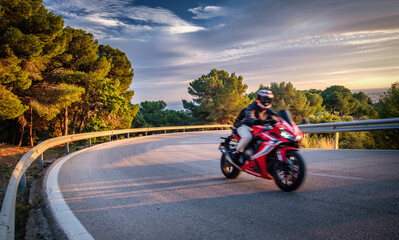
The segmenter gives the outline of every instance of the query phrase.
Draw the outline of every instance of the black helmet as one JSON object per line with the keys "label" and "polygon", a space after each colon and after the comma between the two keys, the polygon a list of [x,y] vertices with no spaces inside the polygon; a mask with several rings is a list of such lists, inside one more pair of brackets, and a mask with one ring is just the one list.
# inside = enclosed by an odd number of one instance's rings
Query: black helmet
{"label": "black helmet", "polygon": [[257,93],[256,97],[256,101],[259,107],[263,108],[261,109],[267,109],[265,108],[271,107],[271,102],[274,96],[272,92],[269,90],[259,90]]}

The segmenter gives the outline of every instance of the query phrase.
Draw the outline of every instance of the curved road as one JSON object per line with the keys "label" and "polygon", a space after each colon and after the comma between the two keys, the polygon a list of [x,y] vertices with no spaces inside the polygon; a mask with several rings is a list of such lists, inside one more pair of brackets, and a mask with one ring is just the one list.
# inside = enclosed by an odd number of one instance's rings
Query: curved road
{"label": "curved road", "polygon": [[[233,180],[226,179],[222,174],[219,167],[220,153],[217,148],[221,136],[227,136],[228,131],[177,133],[134,138],[102,144],[71,155],[56,165],[51,172],[58,181],[48,181],[47,192],[54,195],[50,198],[51,204],[62,218],[58,220],[64,228],[69,229],[72,238],[83,239],[196,239],[399,239],[399,151],[345,150],[325,150],[305,149],[301,151],[307,164],[307,175],[303,186],[295,193],[286,193],[279,190],[274,182],[253,177],[244,173],[238,178]],[[80,231],[87,229],[86,235]]]}

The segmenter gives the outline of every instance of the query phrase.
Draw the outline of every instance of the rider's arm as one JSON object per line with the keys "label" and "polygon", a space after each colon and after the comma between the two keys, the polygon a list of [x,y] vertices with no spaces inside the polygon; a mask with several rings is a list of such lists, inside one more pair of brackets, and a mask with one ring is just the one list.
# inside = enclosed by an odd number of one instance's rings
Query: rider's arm
{"label": "rider's arm", "polygon": [[273,116],[277,115],[277,113],[274,109],[270,107],[271,108],[267,108],[267,113],[269,116]]}
{"label": "rider's arm", "polygon": [[249,122],[252,126],[253,124],[253,122],[257,119],[255,115],[256,107],[257,106],[255,102],[253,102],[253,103],[247,106],[245,113],[245,118],[247,122]]}

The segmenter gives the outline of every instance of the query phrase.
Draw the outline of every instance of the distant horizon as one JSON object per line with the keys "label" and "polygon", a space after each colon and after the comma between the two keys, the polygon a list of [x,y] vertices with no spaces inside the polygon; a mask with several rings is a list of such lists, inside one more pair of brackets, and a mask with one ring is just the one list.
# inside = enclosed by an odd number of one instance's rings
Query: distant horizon
{"label": "distant horizon", "polygon": [[384,90],[388,91],[390,88],[391,87],[387,87],[383,88],[372,88],[356,89],[351,89],[352,92],[357,91],[355,92],[361,91],[366,92],[366,91],[368,92],[373,91]]}
{"label": "distant horizon", "polygon": [[[386,87],[369,88],[353,89],[347,88],[350,89],[352,93],[355,92],[359,92],[361,91],[366,93],[382,93],[382,94],[390,89],[392,84],[394,84],[394,81],[393,83]],[[133,98],[132,100],[132,104],[138,104],[142,102],[149,101],[164,101],[165,103],[169,103],[173,105],[175,105],[180,102],[181,103],[183,99],[185,100],[189,100],[193,99],[189,96],[187,91],[183,94],[187,96],[186,98],[182,98],[179,100],[167,100],[163,99],[153,100],[145,100],[138,102]],[[298,90],[308,90],[313,89],[320,90],[322,91],[331,86],[335,85],[339,85],[341,84],[333,84],[323,89],[317,88],[302,89],[298,88],[294,85],[294,88]],[[257,90],[251,91],[247,90],[246,94],[248,94]],[[188,84],[186,89],[190,86]],[[346,87],[345,85],[340,85],[342,86]],[[270,85],[265,85],[268,86]],[[168,110],[168,105],[167,108]]]}
{"label": "distant horizon", "polygon": [[[386,88],[382,88],[366,89],[351,89],[352,93],[361,91],[365,93],[366,95],[375,94],[380,94],[382,95],[390,89],[390,87]],[[167,104],[166,109],[173,110],[184,110],[184,108],[182,102],[183,99],[179,101],[167,101],[160,99],[158,100],[153,100],[156,101],[163,101]],[[139,103],[133,103],[136,104],[140,104],[141,102]],[[191,100],[189,99],[184,99],[187,100]],[[367,91],[368,90],[370,91]]]}

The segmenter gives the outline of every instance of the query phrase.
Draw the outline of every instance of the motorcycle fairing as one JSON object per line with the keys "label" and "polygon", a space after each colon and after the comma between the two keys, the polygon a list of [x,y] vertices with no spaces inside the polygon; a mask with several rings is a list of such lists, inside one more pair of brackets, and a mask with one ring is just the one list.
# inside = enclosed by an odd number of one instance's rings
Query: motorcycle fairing
{"label": "motorcycle fairing", "polygon": [[283,119],[281,119],[283,125],[286,126],[287,130],[286,128],[287,132],[288,132],[293,135],[296,136],[301,134],[301,132],[298,126],[296,125],[293,126]]}
{"label": "motorcycle fairing", "polygon": [[248,162],[242,166],[243,169],[249,173],[256,176],[261,177],[268,179],[273,179],[273,177],[268,173],[266,157],[274,148],[282,143],[276,139],[275,140],[267,141],[263,142],[258,152],[251,157],[251,161]]}
{"label": "motorcycle fairing", "polygon": [[241,139],[238,135],[232,134],[232,135],[236,140],[240,140]]}

